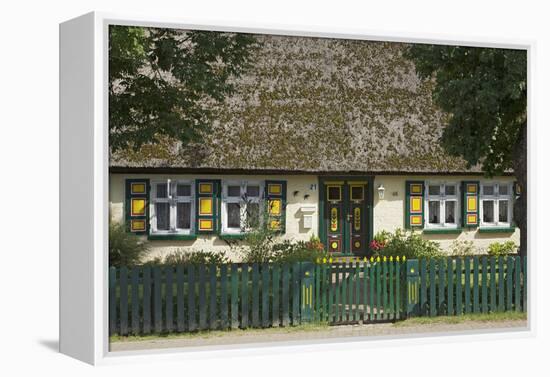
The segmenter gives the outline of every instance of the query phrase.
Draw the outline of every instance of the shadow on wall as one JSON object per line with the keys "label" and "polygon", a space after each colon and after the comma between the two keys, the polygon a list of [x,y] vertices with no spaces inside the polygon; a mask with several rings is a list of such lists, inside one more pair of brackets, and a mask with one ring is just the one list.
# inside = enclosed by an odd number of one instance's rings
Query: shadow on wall
{"label": "shadow on wall", "polygon": [[311,228],[306,228],[304,223],[305,221],[304,219],[304,215],[312,215],[315,213],[304,213],[299,209],[294,213],[294,217],[298,223],[299,227],[298,228],[298,233],[303,234],[307,233],[313,229],[313,223],[311,224]]}
{"label": "shadow on wall", "polygon": [[213,247],[217,248],[222,247],[229,247],[228,243],[224,240],[214,235],[201,235],[200,237],[194,240],[151,240],[149,243],[151,249],[158,251],[162,254],[180,250],[187,251],[194,251],[203,250],[205,251]]}
{"label": "shadow on wall", "polygon": [[[215,237],[212,243],[213,246],[224,246],[229,247],[229,246],[228,242],[224,240],[219,237]],[[214,236],[209,236],[209,238],[212,237]]]}
{"label": "shadow on wall", "polygon": [[488,240],[500,241],[504,240],[505,241],[510,239],[513,234],[512,232],[492,233],[481,233],[478,231],[479,232],[475,232],[474,237],[476,239],[485,240],[490,239]]}
{"label": "shadow on wall", "polygon": [[195,246],[196,240],[172,240],[166,239],[168,240],[153,240],[149,241],[149,244],[152,248],[159,247],[167,246],[179,248],[179,247],[183,248],[187,248]]}
{"label": "shadow on wall", "polygon": [[432,241],[452,241],[456,240],[460,237],[460,233],[444,234],[428,234],[422,233],[422,238]]}

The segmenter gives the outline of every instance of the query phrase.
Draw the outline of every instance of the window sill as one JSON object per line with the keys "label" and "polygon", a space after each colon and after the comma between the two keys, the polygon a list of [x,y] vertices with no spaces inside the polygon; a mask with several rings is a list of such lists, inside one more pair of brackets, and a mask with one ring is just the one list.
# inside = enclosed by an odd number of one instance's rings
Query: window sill
{"label": "window sill", "polygon": [[514,227],[489,227],[481,228],[481,226],[478,230],[479,233],[511,233],[515,232],[516,228]]}
{"label": "window sill", "polygon": [[462,228],[431,228],[429,229],[425,229],[423,230],[423,234],[458,234],[462,233]]}
{"label": "window sill", "polygon": [[148,236],[148,240],[167,240],[165,241],[172,240],[196,240],[198,235],[194,234],[149,234]]}

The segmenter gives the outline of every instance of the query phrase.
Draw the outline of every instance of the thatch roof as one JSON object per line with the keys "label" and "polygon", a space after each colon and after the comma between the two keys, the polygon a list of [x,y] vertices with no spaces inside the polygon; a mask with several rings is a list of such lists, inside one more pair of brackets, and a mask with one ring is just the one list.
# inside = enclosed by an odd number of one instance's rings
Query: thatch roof
{"label": "thatch roof", "polygon": [[162,145],[144,146],[140,152],[126,151],[111,155],[110,166],[120,168],[176,168],[327,172],[480,172],[479,167],[468,169],[462,159],[446,155],[437,142],[445,125],[446,115],[441,113],[432,102],[431,92],[434,85],[432,81],[419,79],[412,63],[403,57],[405,44],[397,43],[315,38],[257,35],[260,47],[254,54],[254,65],[244,75],[235,80],[237,91],[216,109],[218,115],[209,132],[205,133],[203,142],[184,146],[173,140],[166,140]]}

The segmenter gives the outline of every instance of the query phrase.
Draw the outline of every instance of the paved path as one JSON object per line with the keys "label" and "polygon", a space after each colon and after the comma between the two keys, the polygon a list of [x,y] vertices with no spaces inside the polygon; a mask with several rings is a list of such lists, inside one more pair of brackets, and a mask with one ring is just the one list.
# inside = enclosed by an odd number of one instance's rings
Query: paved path
{"label": "paved path", "polygon": [[218,345],[230,345],[282,341],[287,342],[317,339],[326,339],[345,338],[359,336],[386,336],[439,333],[447,333],[457,331],[478,331],[483,330],[494,331],[499,329],[506,330],[519,330],[527,328],[527,320],[513,320],[511,321],[497,321],[491,322],[469,321],[456,324],[441,323],[425,325],[415,325],[397,326],[391,323],[359,325],[331,326],[322,328],[302,329],[287,329],[283,328],[259,330],[236,330],[224,332],[219,331],[208,334],[189,337],[158,338],[149,340],[129,341],[123,341],[111,342],[110,351],[125,351],[207,346]]}

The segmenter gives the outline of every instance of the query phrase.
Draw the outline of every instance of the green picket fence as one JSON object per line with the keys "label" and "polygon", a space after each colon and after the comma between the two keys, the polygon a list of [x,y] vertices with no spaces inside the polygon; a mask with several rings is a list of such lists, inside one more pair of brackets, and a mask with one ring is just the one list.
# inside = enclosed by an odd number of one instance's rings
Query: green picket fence
{"label": "green picket fence", "polygon": [[119,335],[182,332],[221,329],[296,325],[300,323],[300,277],[301,263],[283,265],[273,264],[245,264],[166,266],[146,266],[131,268],[111,268],[109,279],[109,304],[110,333]]}
{"label": "green picket fence", "polygon": [[419,260],[419,304],[415,306],[413,315],[427,316],[454,315],[485,313],[507,311],[527,311],[527,257],[511,256],[495,257],[473,256],[473,257]]}
{"label": "green picket fence", "polygon": [[403,285],[404,281],[403,268],[404,262],[396,261],[387,259],[369,262],[346,262],[317,265],[316,270],[315,320],[324,321],[334,324],[366,323],[397,320],[403,316],[404,304],[404,294]]}
{"label": "green picket fence", "polygon": [[342,324],[393,321],[412,316],[458,315],[472,313],[485,313],[509,310],[526,311],[527,287],[526,258],[514,257],[474,257],[400,261],[396,260],[342,261],[336,263],[250,264],[155,266],[111,268],[109,278],[109,333],[119,335],[182,332],[205,330],[291,326],[305,322],[316,321],[337,325]]}

